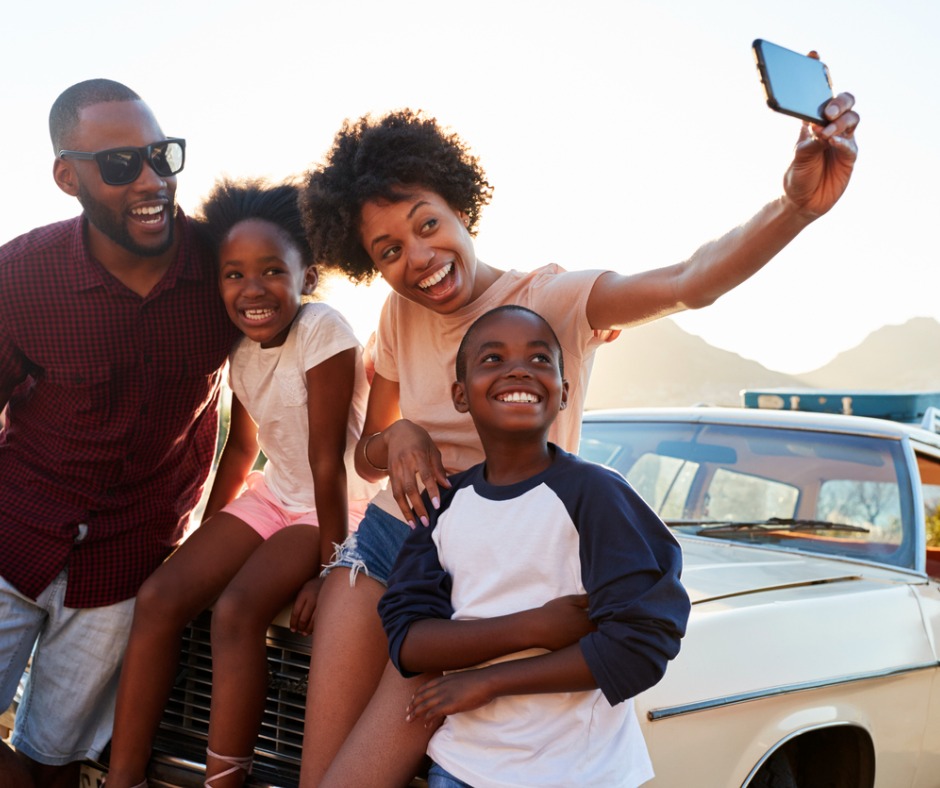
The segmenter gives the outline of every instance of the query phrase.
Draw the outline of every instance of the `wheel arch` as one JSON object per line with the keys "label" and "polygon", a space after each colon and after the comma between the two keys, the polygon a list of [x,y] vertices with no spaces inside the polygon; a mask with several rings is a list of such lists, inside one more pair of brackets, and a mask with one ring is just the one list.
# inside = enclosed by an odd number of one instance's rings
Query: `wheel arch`
{"label": "wheel arch", "polygon": [[[824,784],[839,788],[873,788],[875,772],[875,755],[874,742],[866,729],[852,722],[833,722],[805,728],[792,732],[778,741],[763,755],[742,784],[742,788],[770,788],[816,784],[825,779]],[[791,774],[792,780],[780,779],[780,774]]]}

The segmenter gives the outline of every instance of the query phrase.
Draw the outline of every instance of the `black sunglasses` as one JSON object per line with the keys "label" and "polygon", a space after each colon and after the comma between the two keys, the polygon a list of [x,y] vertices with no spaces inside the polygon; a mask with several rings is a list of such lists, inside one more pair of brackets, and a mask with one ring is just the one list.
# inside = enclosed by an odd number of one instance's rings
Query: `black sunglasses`
{"label": "black sunglasses", "polygon": [[140,175],[145,159],[158,175],[165,178],[179,173],[183,168],[185,160],[185,140],[180,138],[171,138],[139,148],[131,147],[109,149],[97,152],[88,152],[69,150],[60,150],[58,154],[61,159],[71,158],[82,160],[93,160],[97,163],[102,180],[109,185],[126,185],[135,181]]}

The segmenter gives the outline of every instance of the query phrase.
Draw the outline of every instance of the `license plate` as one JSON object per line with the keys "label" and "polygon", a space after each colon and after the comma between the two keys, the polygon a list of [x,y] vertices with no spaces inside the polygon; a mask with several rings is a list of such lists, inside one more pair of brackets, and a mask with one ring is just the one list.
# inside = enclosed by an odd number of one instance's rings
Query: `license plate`
{"label": "license plate", "polygon": [[101,788],[104,784],[105,772],[96,767],[83,763],[80,770],[80,779],[79,784],[80,788]]}

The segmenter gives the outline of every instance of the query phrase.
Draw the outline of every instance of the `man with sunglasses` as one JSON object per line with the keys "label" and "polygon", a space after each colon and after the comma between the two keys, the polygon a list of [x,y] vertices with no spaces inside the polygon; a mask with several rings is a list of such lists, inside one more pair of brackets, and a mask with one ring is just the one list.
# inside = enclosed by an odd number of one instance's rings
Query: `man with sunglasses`
{"label": "man with sunglasses", "polygon": [[0,448],[0,711],[9,705],[32,652],[32,661],[12,740],[16,753],[0,743],[0,787],[77,785],[78,761],[98,756],[110,738],[118,673],[138,587],[179,541],[214,457],[220,370],[237,335],[219,297],[215,262],[175,203],[176,178],[185,162],[185,140],[165,136],[148,106],[126,85],[98,78],[74,85],[58,96],[50,115],[55,183],[83,206],[81,216],[31,231],[0,247],[0,413],[6,408]]}

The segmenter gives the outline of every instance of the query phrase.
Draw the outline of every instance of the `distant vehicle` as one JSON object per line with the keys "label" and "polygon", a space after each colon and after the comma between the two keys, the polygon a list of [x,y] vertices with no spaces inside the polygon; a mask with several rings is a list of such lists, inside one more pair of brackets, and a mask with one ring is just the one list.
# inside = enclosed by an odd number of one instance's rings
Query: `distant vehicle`
{"label": "distant vehicle", "polygon": [[[684,550],[684,580],[693,602],[689,629],[680,654],[659,684],[636,698],[636,707],[656,769],[655,788],[817,788],[934,788],[940,784],[940,585],[940,396],[764,391],[745,393],[746,408],[633,409],[586,413],[580,454],[619,470],[673,529]],[[151,769],[154,785],[201,785],[211,684],[208,618],[204,615],[187,630],[179,678],[162,724]],[[300,758],[309,640],[292,635],[281,619],[269,629],[270,684],[267,708],[250,785],[295,786]]]}

